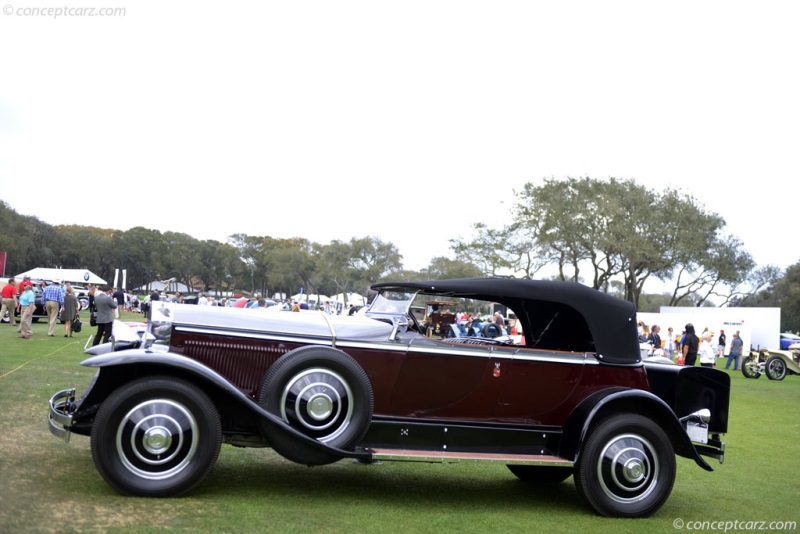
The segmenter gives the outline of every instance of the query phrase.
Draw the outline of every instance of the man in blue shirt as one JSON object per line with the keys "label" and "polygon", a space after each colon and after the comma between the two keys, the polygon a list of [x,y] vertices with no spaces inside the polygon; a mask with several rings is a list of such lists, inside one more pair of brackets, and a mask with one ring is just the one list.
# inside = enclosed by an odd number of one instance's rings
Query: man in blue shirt
{"label": "man in blue shirt", "polygon": [[60,284],[61,279],[54,279],[44,290],[42,296],[42,301],[46,312],[48,316],[48,336],[54,336],[56,321],[63,307],[64,301],[64,292]]}
{"label": "man in blue shirt", "polygon": [[32,335],[31,325],[32,323],[32,317],[35,306],[35,294],[31,284],[21,286],[23,290],[19,298],[19,302],[21,310],[21,318],[20,329],[21,337],[28,340]]}

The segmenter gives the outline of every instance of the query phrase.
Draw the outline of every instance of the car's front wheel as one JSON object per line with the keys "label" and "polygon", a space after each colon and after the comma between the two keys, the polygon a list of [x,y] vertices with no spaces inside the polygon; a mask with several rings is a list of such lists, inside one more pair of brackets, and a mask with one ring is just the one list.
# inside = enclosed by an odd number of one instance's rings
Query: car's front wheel
{"label": "car's front wheel", "polygon": [[[372,418],[373,408],[373,395],[369,378],[359,364],[351,357],[342,351],[326,347],[306,346],[289,352],[272,365],[262,380],[259,395],[259,404],[268,411],[279,417],[300,433],[333,447],[346,450],[352,448],[365,436]],[[306,465],[322,465],[338,461],[340,457],[303,442],[286,433],[263,426],[264,435],[276,451],[287,459]]]}
{"label": "car's front wheel", "polygon": [[91,434],[91,449],[95,465],[102,476],[113,488],[124,495],[166,497],[182,495],[197,486],[211,470],[219,454],[222,438],[220,418],[215,405],[203,391],[186,381],[169,377],[150,377],[127,383],[115,391],[101,404],[94,421]]}
{"label": "car's front wheel", "polygon": [[765,367],[765,372],[769,380],[782,380],[785,378],[787,371],[787,364],[780,356],[774,355],[767,360]]}
{"label": "car's front wheel", "polygon": [[669,497],[674,484],[676,473],[676,464],[674,452],[671,442],[660,426],[650,418],[637,414],[620,414],[602,419],[592,430],[583,445],[574,473],[576,487],[583,500],[601,515],[611,517],[646,517],[657,511]]}
{"label": "car's front wheel", "polygon": [[755,379],[760,378],[761,374],[759,368],[758,360],[751,355],[743,360],[741,366],[741,370],[745,378],[750,378]]}

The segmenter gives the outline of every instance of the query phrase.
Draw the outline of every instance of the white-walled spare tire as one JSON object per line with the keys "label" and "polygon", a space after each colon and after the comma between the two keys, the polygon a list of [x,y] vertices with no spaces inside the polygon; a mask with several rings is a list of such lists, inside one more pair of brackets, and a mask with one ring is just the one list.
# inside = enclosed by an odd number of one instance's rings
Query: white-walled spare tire
{"label": "white-walled spare tire", "polygon": [[[297,431],[332,447],[351,451],[366,435],[373,413],[373,395],[369,378],[359,364],[346,353],[329,347],[307,346],[289,352],[272,365],[261,381],[258,402],[263,408],[282,419]],[[289,460],[306,465],[322,465],[338,461],[340,457],[304,443],[292,436],[264,425],[263,430],[266,438],[277,452]]]}

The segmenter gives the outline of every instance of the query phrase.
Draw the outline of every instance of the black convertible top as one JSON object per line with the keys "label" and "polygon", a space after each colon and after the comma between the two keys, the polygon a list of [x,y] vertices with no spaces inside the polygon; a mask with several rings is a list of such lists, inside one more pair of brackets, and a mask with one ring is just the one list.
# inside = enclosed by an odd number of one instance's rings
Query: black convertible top
{"label": "black convertible top", "polygon": [[575,282],[513,279],[509,278],[464,278],[446,280],[379,283],[371,286],[376,290],[394,288],[419,291],[423,293],[496,302],[509,307],[516,312],[529,339],[528,346],[534,348],[544,336],[555,337],[556,333],[562,339],[570,339],[570,345],[558,347],[567,350],[584,350],[588,352],[596,352],[601,360],[608,363],[631,364],[642,362],[636,325],[636,312],[633,304]]}

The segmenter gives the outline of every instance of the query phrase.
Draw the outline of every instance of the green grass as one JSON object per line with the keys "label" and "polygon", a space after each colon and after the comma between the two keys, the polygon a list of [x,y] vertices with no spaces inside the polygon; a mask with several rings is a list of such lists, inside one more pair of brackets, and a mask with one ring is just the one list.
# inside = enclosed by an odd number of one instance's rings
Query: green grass
{"label": "green grass", "polygon": [[307,468],[284,460],[268,449],[239,449],[224,445],[217,465],[207,480],[187,497],[175,499],[126,498],[115,493],[101,478],[93,465],[88,438],[74,435],[69,445],[49,434],[46,419],[48,398],[57,390],[74,386],[83,391],[94,371],[80,366],[84,342],[95,330],[87,327],[77,338],[47,337],[45,323],[38,323],[32,340],[17,339],[16,328],[0,323],[0,532],[291,532],[379,533],[386,532],[450,533],[455,532],[675,532],[673,521],[800,521],[800,376],[790,376],[781,382],[744,379],[740,372],[731,372],[733,389],[726,461],[711,474],[679,457],[677,481],[669,501],[653,518],[634,520],[600,518],[581,503],[571,479],[552,488],[535,488],[519,482],[503,465],[486,463],[428,464],[390,462],[368,466],[342,461],[330,466]]}

